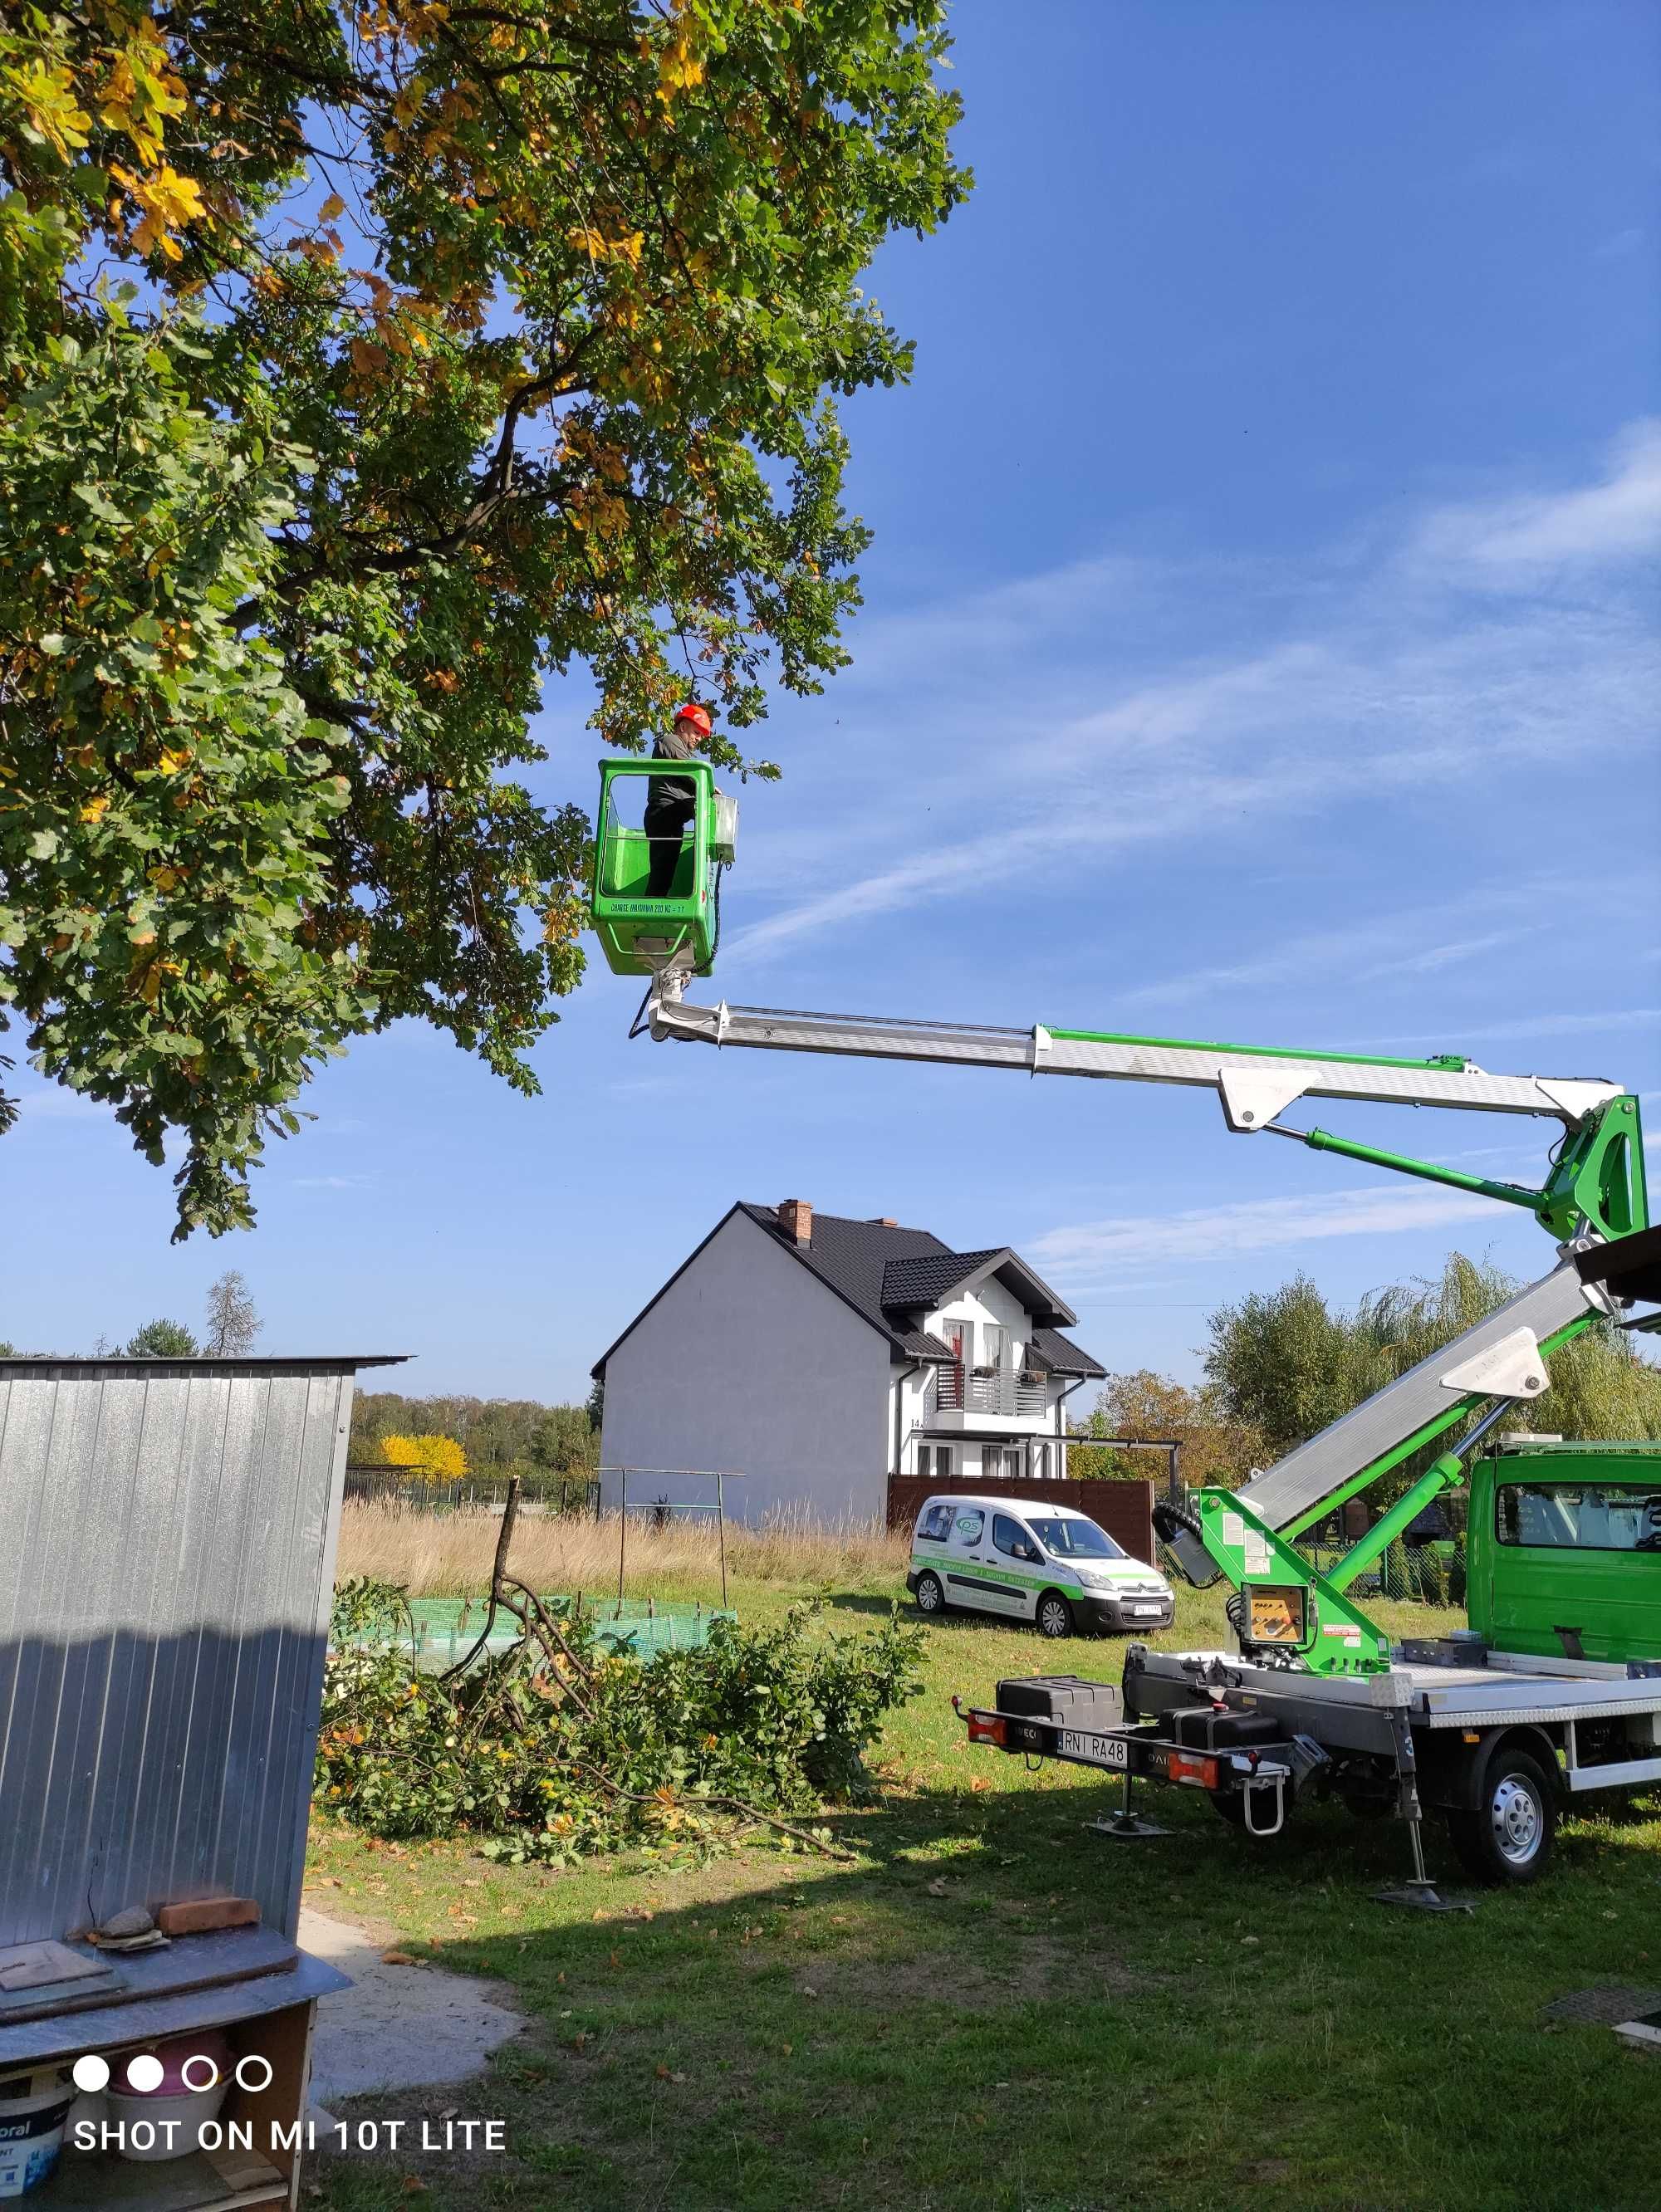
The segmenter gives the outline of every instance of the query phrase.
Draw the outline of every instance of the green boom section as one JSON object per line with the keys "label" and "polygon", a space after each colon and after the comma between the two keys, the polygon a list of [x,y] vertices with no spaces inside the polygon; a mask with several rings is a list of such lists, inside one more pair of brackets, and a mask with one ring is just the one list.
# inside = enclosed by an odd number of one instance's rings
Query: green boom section
{"label": "green boom section", "polygon": [[[1364,1571],[1432,1498],[1466,1479],[1455,1453],[1445,1453],[1336,1565],[1323,1575],[1294,1547],[1294,1538],[1488,1402],[1485,1394],[1464,1395],[1325,1496],[1281,1533],[1271,1529],[1229,1491],[1203,1491],[1198,1498],[1200,1533],[1208,1553],[1233,1584],[1276,1583],[1299,1585],[1308,1592],[1308,1636],[1298,1650],[1305,1667],[1320,1674],[1379,1673],[1389,1667],[1388,1635],[1343,1594],[1357,1575]],[[1546,1358],[1597,1322],[1598,1315],[1590,1310],[1544,1339],[1539,1348]]]}
{"label": "green boom section", "polygon": [[1542,1226],[1561,1242],[1577,1235],[1582,1223],[1609,1242],[1648,1226],[1647,1193],[1639,1101],[1628,1093],[1609,1100],[1563,1143],[1544,1188],[1536,1189],[1480,1176],[1314,1128],[1305,1133],[1275,1126],[1276,1133],[1299,1137],[1312,1151],[1325,1152],[1530,1209]]}
{"label": "green boom section", "polygon": [[1294,1648],[1307,1670],[1320,1674],[1380,1673],[1390,1668],[1390,1646],[1387,1634],[1294,1548],[1230,1492],[1206,1490],[1197,1498],[1199,1528],[1206,1550],[1236,1588],[1300,1588],[1305,1594],[1305,1635]]}

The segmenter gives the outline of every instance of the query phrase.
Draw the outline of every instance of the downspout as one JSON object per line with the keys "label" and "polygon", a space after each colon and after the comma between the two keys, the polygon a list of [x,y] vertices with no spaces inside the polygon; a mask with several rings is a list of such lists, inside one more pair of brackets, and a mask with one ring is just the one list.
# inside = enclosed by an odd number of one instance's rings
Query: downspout
{"label": "downspout", "polygon": [[1066,1472],[1066,1430],[1062,1410],[1066,1400],[1085,1383],[1088,1378],[1081,1376],[1075,1382],[1060,1393],[1056,1402],[1056,1434],[1059,1440],[1060,1475],[1064,1478]]}
{"label": "downspout", "polygon": [[897,1478],[900,1474],[900,1462],[902,1448],[901,1431],[904,1382],[920,1372],[927,1363],[915,1360],[894,1378],[894,1433],[892,1462],[892,1475]]}

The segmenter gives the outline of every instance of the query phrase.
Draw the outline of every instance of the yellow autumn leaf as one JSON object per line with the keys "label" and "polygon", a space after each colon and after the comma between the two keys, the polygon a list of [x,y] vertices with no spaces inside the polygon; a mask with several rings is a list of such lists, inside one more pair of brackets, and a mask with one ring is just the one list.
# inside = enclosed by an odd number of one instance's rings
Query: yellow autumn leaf
{"label": "yellow autumn leaf", "polygon": [[587,253],[591,260],[602,261],[610,258],[626,260],[630,265],[638,265],[643,246],[643,234],[638,231],[624,234],[612,240],[590,226],[579,226],[568,232],[569,241],[577,250]]}
{"label": "yellow autumn leaf", "polygon": [[113,163],[110,173],[143,210],[143,218],[134,233],[133,246],[144,255],[159,247],[167,258],[181,259],[183,251],[172,234],[206,213],[199,185],[164,163],[153,175],[139,176]]}
{"label": "yellow autumn leaf", "polygon": [[684,32],[664,47],[659,56],[659,94],[666,106],[677,91],[696,88],[705,77],[705,64],[693,51],[689,37]]}
{"label": "yellow autumn leaf", "polygon": [[52,147],[60,160],[67,161],[71,152],[87,146],[92,117],[79,106],[71,72],[66,65],[52,70],[38,59],[21,69],[4,71],[5,78],[26,111],[31,132]]}
{"label": "yellow autumn leaf", "polygon": [[317,218],[319,223],[332,223],[345,212],[346,203],[338,193],[331,193],[319,207]]}
{"label": "yellow autumn leaf", "polygon": [[169,70],[167,52],[151,24],[140,24],[125,51],[116,58],[109,81],[100,96],[100,118],[106,128],[121,131],[131,139],[143,163],[151,164],[158,159],[162,144],[162,118],[185,113],[186,105],[182,83]]}
{"label": "yellow autumn leaf", "polygon": [[154,961],[145,968],[140,985],[141,994],[147,1002],[153,1005],[157,1001],[165,976],[182,972],[178,963],[164,961]]}
{"label": "yellow autumn leaf", "polygon": [[99,795],[88,800],[80,810],[80,820],[85,823],[96,824],[109,809],[110,801],[107,796]]}
{"label": "yellow autumn leaf", "polygon": [[190,765],[192,756],[187,749],[180,748],[164,749],[161,756],[160,765],[162,772],[169,775],[175,774]]}

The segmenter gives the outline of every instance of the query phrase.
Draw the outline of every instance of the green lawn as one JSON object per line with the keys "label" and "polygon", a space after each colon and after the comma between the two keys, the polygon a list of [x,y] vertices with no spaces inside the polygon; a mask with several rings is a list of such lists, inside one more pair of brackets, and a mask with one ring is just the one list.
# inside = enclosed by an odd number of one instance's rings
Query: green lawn
{"label": "green lawn", "polygon": [[[1116,1680],[1121,1653],[1110,1641],[1056,1646],[1006,1626],[955,1619],[930,1630],[927,1693],[890,1727],[879,1800],[831,1823],[861,1856],[852,1867],[756,1848],[695,1874],[611,1861],[576,1874],[494,1865],[458,1847],[370,1848],[346,1830],[314,1821],[310,1903],[384,1924],[418,1956],[504,1979],[532,2024],[476,2088],[356,2102],[342,2114],[499,2116],[508,2124],[506,2157],[333,2158],[320,2167],[321,2202],[345,2212],[422,2201],[441,2212],[503,2205],[738,2212],[819,2207],[997,2208],[1378,2208],[1378,2212],[1652,2209],[1661,2193],[1661,2071],[1602,2029],[1544,2021],[1549,2000],[1602,1981],[1661,1986],[1661,1799],[1566,1826],[1553,1873],[1530,1893],[1481,1896],[1475,1917],[1429,1917],[1380,1908],[1369,1892],[1407,1870],[1400,1826],[1355,1821],[1336,1808],[1301,1813],[1283,1841],[1254,1846],[1220,1821],[1197,1792],[1147,1793],[1169,1838],[1121,1845],[1085,1831],[1116,1788],[965,1747],[949,1694],[985,1700],[998,1674],[1063,1668]],[[1217,1641],[1215,1606],[1183,1592],[1170,1644]],[[849,1626],[886,1602],[873,1590],[827,1595],[827,1620]],[[776,1611],[790,1593],[751,1588],[735,1594],[747,1618]],[[1439,1873],[1454,1873],[1439,1829],[1430,1830]],[[1448,1619],[1392,1607],[1392,1625]]]}

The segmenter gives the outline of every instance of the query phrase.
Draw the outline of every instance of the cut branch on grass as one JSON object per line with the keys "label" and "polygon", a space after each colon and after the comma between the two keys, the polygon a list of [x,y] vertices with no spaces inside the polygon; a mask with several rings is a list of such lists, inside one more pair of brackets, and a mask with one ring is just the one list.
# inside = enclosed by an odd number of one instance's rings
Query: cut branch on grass
{"label": "cut branch on grass", "polygon": [[[589,1852],[674,1838],[703,1850],[724,1847],[727,1819],[846,1863],[854,1856],[827,1833],[803,1824],[819,1805],[863,1787],[863,1757],[889,1711],[916,1691],[921,1635],[897,1618],[858,1635],[808,1635],[809,1607],[793,1607],[784,1622],[745,1631],[727,1619],[714,1622],[708,1644],[663,1651],[645,1663],[596,1650],[593,1622],[562,1619],[508,1565],[514,1522],[497,1534],[484,1627],[460,1668],[426,1678],[391,1628],[405,1608],[402,1591],[357,1582],[343,1593],[326,1677],[318,1797],[368,1831],[389,1838],[475,1834],[485,1856],[569,1861]],[[505,1613],[520,1632],[508,1652],[490,1653],[490,1632]]]}

